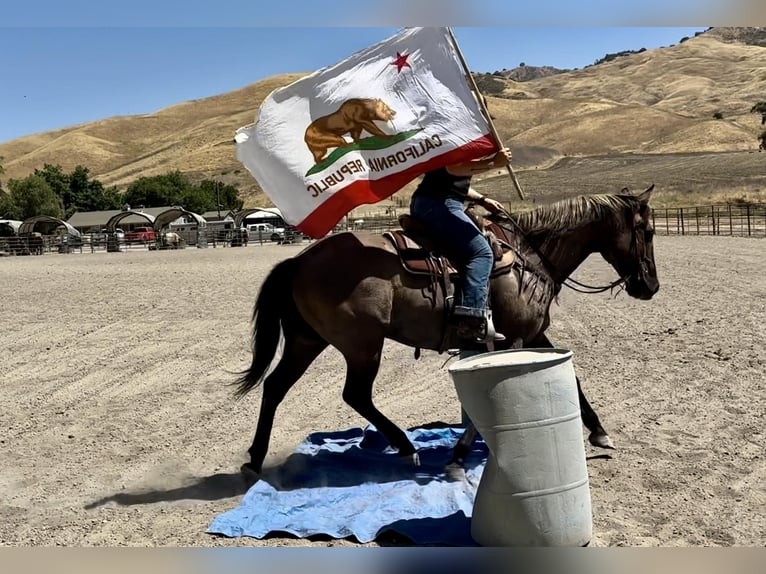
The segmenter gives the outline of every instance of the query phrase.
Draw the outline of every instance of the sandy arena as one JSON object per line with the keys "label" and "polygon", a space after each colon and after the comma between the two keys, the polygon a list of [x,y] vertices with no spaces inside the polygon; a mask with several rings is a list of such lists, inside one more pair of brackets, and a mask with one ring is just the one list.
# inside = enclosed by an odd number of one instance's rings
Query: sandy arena
{"label": "sandy arena", "polygon": [[[0,337],[0,544],[7,546],[45,545],[86,546],[300,546],[357,545],[353,540],[227,539],[204,532],[216,515],[237,505],[246,489],[238,471],[256,428],[260,390],[237,402],[232,397],[232,373],[249,365],[250,315],[260,283],[274,263],[299,251],[300,247],[251,245],[246,248],[60,255],[0,259],[0,309],[4,322]],[[582,295],[566,290],[553,311],[552,340],[572,351],[586,392],[618,449],[609,458],[587,446],[594,516],[594,546],[762,546],[766,540],[766,462],[764,426],[766,411],[766,245],[762,239],[657,237],[655,254],[662,288],[652,302],[640,302],[621,294]],[[416,362],[411,349],[388,342],[375,388],[378,407],[404,428],[434,421],[459,422],[459,405],[441,356],[428,351]],[[338,352],[328,349],[292,390],[278,412],[267,465],[277,463],[311,432],[336,430],[367,424],[340,399],[344,365]],[[592,257],[578,273],[579,280],[604,284],[615,274],[599,257]]]}

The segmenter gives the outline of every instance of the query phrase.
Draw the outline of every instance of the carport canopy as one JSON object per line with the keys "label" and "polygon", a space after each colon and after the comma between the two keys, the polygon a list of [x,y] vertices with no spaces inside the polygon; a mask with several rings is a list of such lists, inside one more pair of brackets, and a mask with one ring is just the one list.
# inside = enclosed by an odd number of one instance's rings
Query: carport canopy
{"label": "carport canopy", "polygon": [[150,214],[139,211],[127,210],[119,213],[111,217],[107,222],[105,227],[109,233],[114,233],[120,221],[130,216],[138,216],[145,219],[149,225],[153,226],[156,218]]}
{"label": "carport canopy", "polygon": [[51,216],[43,215],[38,215],[24,220],[19,227],[18,232],[19,235],[24,235],[34,232],[35,227],[39,224],[54,224],[56,228],[59,227],[64,227],[70,236],[76,237],[80,237],[80,232],[69,224],[62,220]]}
{"label": "carport canopy", "polygon": [[282,219],[281,211],[275,207],[273,208],[251,208],[239,211],[234,215],[235,227],[241,227],[246,218],[252,216],[256,219],[268,219],[277,218]]}
{"label": "carport canopy", "polygon": [[179,207],[175,207],[159,213],[152,225],[155,231],[159,232],[164,228],[168,226],[174,221],[183,216],[192,219],[196,223],[198,227],[207,227],[207,221],[201,215],[184,209]]}
{"label": "carport canopy", "polygon": [[4,220],[0,220],[0,236],[7,235],[16,235],[22,223],[21,221],[15,220],[10,220],[6,219]]}

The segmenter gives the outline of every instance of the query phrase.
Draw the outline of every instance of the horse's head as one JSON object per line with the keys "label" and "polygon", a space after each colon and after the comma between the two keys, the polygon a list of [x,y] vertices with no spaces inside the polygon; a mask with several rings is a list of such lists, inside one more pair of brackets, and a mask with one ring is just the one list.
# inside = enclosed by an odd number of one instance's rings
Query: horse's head
{"label": "horse's head", "polygon": [[652,225],[651,208],[648,204],[654,189],[654,185],[638,196],[628,196],[628,207],[625,212],[625,220],[616,226],[617,232],[612,241],[602,247],[601,253],[605,260],[610,263],[621,276],[626,278],[625,285],[627,293],[633,297],[644,300],[650,299],[659,289],[659,285],[654,258],[653,245],[654,230]]}

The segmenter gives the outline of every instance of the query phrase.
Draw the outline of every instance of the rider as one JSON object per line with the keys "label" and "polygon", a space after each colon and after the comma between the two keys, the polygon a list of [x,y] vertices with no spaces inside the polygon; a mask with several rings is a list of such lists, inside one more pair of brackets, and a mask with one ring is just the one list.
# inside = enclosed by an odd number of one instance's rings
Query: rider
{"label": "rider", "polygon": [[504,340],[505,336],[495,331],[490,311],[487,307],[490,274],[494,263],[493,253],[486,238],[464,212],[465,200],[474,201],[494,213],[503,209],[503,205],[493,199],[483,196],[470,187],[471,176],[494,169],[505,168],[511,161],[511,151],[504,147],[491,157],[447,166],[426,173],[412,196],[410,210],[414,217],[424,222],[439,243],[463,270],[460,297],[460,303],[455,305],[451,316],[459,337],[485,343]]}

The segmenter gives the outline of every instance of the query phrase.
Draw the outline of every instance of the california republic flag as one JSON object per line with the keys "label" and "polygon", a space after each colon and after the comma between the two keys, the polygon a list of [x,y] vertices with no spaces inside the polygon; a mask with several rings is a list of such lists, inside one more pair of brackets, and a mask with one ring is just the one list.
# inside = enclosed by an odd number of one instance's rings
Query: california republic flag
{"label": "california republic flag", "polygon": [[249,170],[289,223],[315,238],[323,237],[349,212],[359,205],[374,203],[386,198],[423,173],[439,167],[488,155],[499,149],[473,92],[447,28],[410,28],[335,65],[318,71],[270,94],[260,107],[256,123],[238,130],[236,136],[238,158]]}

